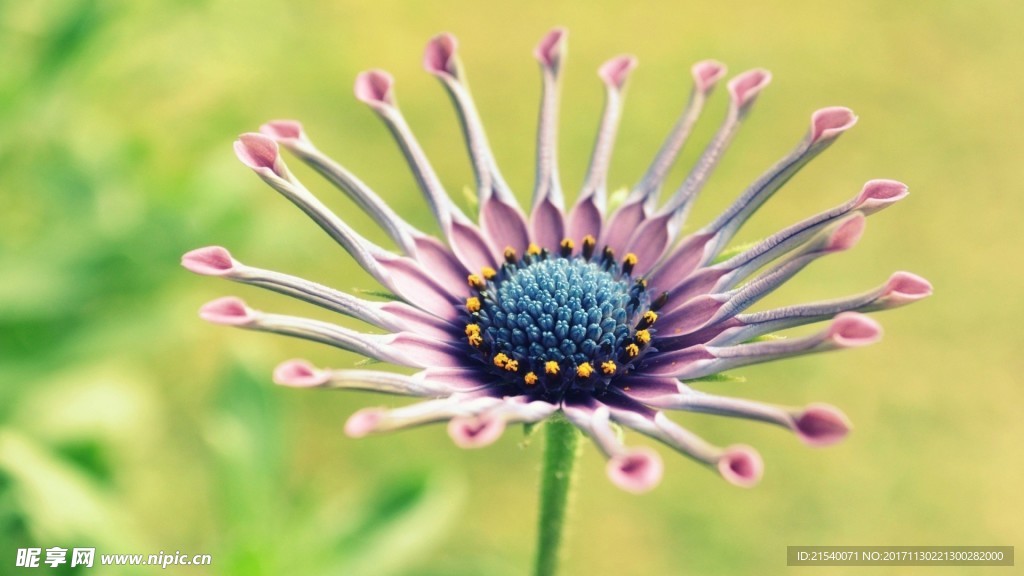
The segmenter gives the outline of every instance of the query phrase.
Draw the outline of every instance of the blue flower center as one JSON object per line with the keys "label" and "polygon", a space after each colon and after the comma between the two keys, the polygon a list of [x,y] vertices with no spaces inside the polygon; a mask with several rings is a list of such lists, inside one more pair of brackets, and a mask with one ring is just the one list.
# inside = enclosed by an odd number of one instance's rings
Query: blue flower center
{"label": "blue flower center", "polygon": [[466,336],[476,358],[499,385],[512,388],[511,392],[556,401],[575,391],[592,393],[603,391],[614,378],[629,372],[650,341],[655,314],[649,310],[650,304],[645,281],[631,278],[635,257],[628,255],[620,267],[608,249],[601,258],[593,258],[593,242],[588,240],[583,254],[572,256],[572,242],[564,241],[561,256],[534,248],[521,260],[509,253],[501,270],[485,269],[482,275],[470,275],[469,282],[477,294],[467,300]]}

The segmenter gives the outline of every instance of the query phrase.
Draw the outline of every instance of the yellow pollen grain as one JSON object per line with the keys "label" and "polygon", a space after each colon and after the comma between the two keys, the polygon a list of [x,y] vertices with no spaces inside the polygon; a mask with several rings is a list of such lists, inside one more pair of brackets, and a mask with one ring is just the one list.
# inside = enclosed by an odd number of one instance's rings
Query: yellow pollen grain
{"label": "yellow pollen grain", "polygon": [[642,288],[646,288],[648,284],[647,280],[644,278],[640,278],[642,279],[637,280],[637,284]]}
{"label": "yellow pollen grain", "polygon": [[643,319],[649,324],[654,324],[658,318],[658,314],[653,311],[649,310],[643,314]]}
{"label": "yellow pollen grain", "polygon": [[638,257],[633,253],[627,253],[624,259],[624,265],[635,266],[638,261]]}
{"label": "yellow pollen grain", "polygon": [[519,366],[518,361],[514,360],[508,360],[504,367],[505,371],[514,372],[518,371]]}
{"label": "yellow pollen grain", "polygon": [[529,386],[537,385],[538,380],[538,376],[532,371],[527,373],[524,377],[525,384]]}
{"label": "yellow pollen grain", "polygon": [[483,342],[482,337],[478,334],[473,334],[468,336],[468,340],[469,344],[475,348],[479,348]]}
{"label": "yellow pollen grain", "polygon": [[510,359],[505,353],[499,353],[494,356],[493,361],[495,366],[504,368]]}
{"label": "yellow pollen grain", "polygon": [[541,253],[541,249],[538,245],[534,243],[530,243],[527,249],[527,253],[531,255],[538,255]]}
{"label": "yellow pollen grain", "polygon": [[593,235],[587,234],[589,235],[584,236],[583,241],[584,246],[592,247],[596,245],[596,239]]}
{"label": "yellow pollen grain", "polygon": [[640,351],[638,346],[635,344],[628,344],[626,348],[627,355],[631,358],[636,358],[639,354]]}
{"label": "yellow pollen grain", "polygon": [[476,324],[467,324],[465,328],[465,333],[467,336],[476,335],[480,335],[480,326]]}
{"label": "yellow pollen grain", "polygon": [[481,272],[484,278],[490,280],[494,278],[497,274],[496,270],[490,267],[483,267]]}
{"label": "yellow pollen grain", "polygon": [[553,375],[557,375],[560,370],[559,364],[555,361],[547,361],[545,364],[545,370],[546,374]]}
{"label": "yellow pollen grain", "polygon": [[601,363],[601,367],[602,371],[605,375],[612,375],[616,372],[617,367],[614,361],[608,360]]}
{"label": "yellow pollen grain", "polygon": [[482,289],[485,287],[485,283],[484,279],[479,276],[475,274],[470,274],[467,279],[469,286],[476,289]]}
{"label": "yellow pollen grain", "polygon": [[584,362],[577,367],[576,373],[578,377],[585,378],[589,378],[593,374],[594,370],[590,363]]}
{"label": "yellow pollen grain", "polygon": [[469,312],[473,313],[478,312],[481,308],[481,303],[478,297],[471,297],[466,300],[466,307]]}
{"label": "yellow pollen grain", "polygon": [[515,248],[514,250],[511,246],[507,246],[504,251],[504,259],[512,259],[516,258],[517,254]]}
{"label": "yellow pollen grain", "polygon": [[651,338],[650,332],[647,330],[638,330],[635,335],[636,340],[642,344],[646,344],[650,342]]}
{"label": "yellow pollen grain", "polygon": [[566,238],[561,241],[560,246],[561,248],[569,250],[573,250],[575,246],[573,240]]}

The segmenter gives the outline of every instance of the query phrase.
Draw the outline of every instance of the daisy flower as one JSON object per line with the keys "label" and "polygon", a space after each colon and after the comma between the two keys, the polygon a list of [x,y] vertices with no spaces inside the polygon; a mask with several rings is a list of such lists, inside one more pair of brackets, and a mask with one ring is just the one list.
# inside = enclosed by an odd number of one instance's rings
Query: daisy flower
{"label": "daisy flower", "polygon": [[[727,73],[723,64],[709,60],[692,66],[693,87],[688,102],[652,162],[618,206],[610,208],[606,182],[627,80],[637,61],[628,55],[610,59],[597,71],[605,89],[605,104],[585,179],[574,203],[566,210],[556,159],[560,76],[566,49],[566,31],[556,28],[535,49],[542,77],[535,183],[529,211],[524,210],[498,169],[456,53],[456,38],[444,33],[428,42],[423,66],[442,83],[456,108],[476,180],[478,218],[472,218],[453,203],[399,109],[391,75],[374,69],[357,77],[354,95],[381,118],[400,146],[439,229],[439,237],[423,231],[398,214],[361,180],[318,150],[298,122],[279,119],[241,136],[233,145],[240,160],[317,223],[394,298],[372,301],[300,278],[243,264],[222,247],[207,247],[185,253],[182,264],[191,271],[269,289],[364,322],[377,330],[363,332],[322,321],[257,311],[232,296],[203,305],[199,316],[215,323],[309,339],[413,370],[412,375],[379,370],[317,368],[302,360],[285,361],[274,371],[274,381],[285,386],[366,390],[424,398],[420,402],[396,408],[366,408],[351,416],[344,430],[353,437],[445,421],[454,444],[468,448],[492,444],[511,423],[568,422],[591,439],[608,460],[607,473],[613,483],[634,493],[652,489],[662,478],[663,464],[654,449],[624,445],[619,427],[646,435],[715,470],[734,485],[752,486],[762,477],[762,459],[749,445],[715,446],[674,422],[667,409],[760,420],[790,430],[807,445],[820,446],[840,441],[851,429],[845,414],[830,405],[778,406],[701,391],[698,384],[734,368],[801,355],[867,345],[878,340],[882,329],[864,313],[898,307],[930,295],[931,287],[922,277],[898,271],[880,286],[855,296],[761,311],[749,309],[818,258],[853,247],[864,230],[866,217],[906,197],[908,188],[893,180],[872,180],[847,202],[790,226],[746,248],[727,248],[744,222],[807,163],[857,122],[853,111],[843,107],[822,108],[811,115],[809,129],[792,150],[754,182],[717,218],[687,235],[680,234],[689,209],[772,75],[761,68],[743,72],[727,82],[729,105],[725,118],[687,177],[672,193],[662,195],[663,183],[710,95]],[[385,231],[396,247],[392,250],[372,243],[321,203],[287,168],[279,149],[284,148],[344,192]],[[780,330],[823,322],[820,332],[788,338],[774,336]]]}

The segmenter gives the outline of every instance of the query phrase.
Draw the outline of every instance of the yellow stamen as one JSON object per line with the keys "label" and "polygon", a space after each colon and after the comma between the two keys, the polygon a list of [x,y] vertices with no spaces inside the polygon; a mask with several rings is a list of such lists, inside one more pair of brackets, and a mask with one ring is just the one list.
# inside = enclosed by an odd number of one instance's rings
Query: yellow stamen
{"label": "yellow stamen", "polygon": [[475,274],[468,275],[468,282],[469,286],[475,289],[482,290],[486,285],[484,279],[479,276]]}
{"label": "yellow stamen", "polygon": [[488,280],[492,279],[497,275],[497,271],[490,267],[482,267],[482,276]]}
{"label": "yellow stamen", "polygon": [[502,353],[498,353],[493,357],[493,362],[495,366],[504,368],[509,361],[510,363],[510,358],[506,354]]}
{"label": "yellow stamen", "polygon": [[638,330],[635,335],[636,340],[642,344],[646,344],[650,342],[651,338],[650,332],[647,330]]}
{"label": "yellow stamen", "polygon": [[576,373],[578,377],[585,378],[589,378],[593,374],[594,370],[590,363],[584,362],[577,367]]}
{"label": "yellow stamen", "polygon": [[640,351],[638,345],[630,343],[632,344],[627,345],[626,348],[627,355],[631,358],[636,358],[639,354]]}
{"label": "yellow stamen", "polygon": [[479,348],[483,342],[482,337],[478,334],[473,334],[468,336],[468,340],[469,344],[475,348]]}
{"label": "yellow stamen", "polygon": [[559,364],[555,361],[547,361],[545,364],[545,370],[546,374],[553,375],[557,375],[560,370]]}
{"label": "yellow stamen", "polygon": [[642,278],[637,280],[637,284],[642,288],[646,288],[648,284],[647,280],[644,278]]}
{"label": "yellow stamen", "polygon": [[465,328],[465,333],[467,336],[476,335],[480,335],[480,326],[476,324],[467,324]]}
{"label": "yellow stamen", "polygon": [[524,382],[525,380],[526,385],[531,386],[535,385],[538,381],[538,376],[532,371],[527,373],[524,377]]}
{"label": "yellow stamen", "polygon": [[638,261],[638,257],[633,253],[627,253],[624,259],[624,265],[631,266],[635,266]]}
{"label": "yellow stamen", "polygon": [[617,367],[614,361],[609,360],[602,362],[601,366],[602,372],[606,375],[612,375],[616,372]]}
{"label": "yellow stamen", "polygon": [[653,311],[649,310],[643,314],[643,318],[648,325],[654,324],[658,318],[658,314]]}
{"label": "yellow stamen", "polygon": [[583,237],[583,243],[584,247],[588,247],[592,248],[592,247],[596,246],[596,238],[592,235],[589,234]]}
{"label": "yellow stamen", "polygon": [[541,253],[541,249],[538,245],[534,243],[530,243],[527,249],[527,253],[531,255],[538,255]]}
{"label": "yellow stamen", "polygon": [[510,246],[507,246],[504,251],[504,258],[507,260],[514,260],[517,255],[516,250]]}
{"label": "yellow stamen", "polygon": [[505,371],[514,372],[518,371],[519,366],[518,361],[514,360],[508,360],[504,367]]}
{"label": "yellow stamen", "polygon": [[560,246],[563,249],[570,251],[574,249],[574,243],[570,238],[566,238],[561,241]]}
{"label": "yellow stamen", "polygon": [[481,308],[481,303],[478,297],[471,297],[466,300],[466,307],[469,312],[473,313],[478,312]]}

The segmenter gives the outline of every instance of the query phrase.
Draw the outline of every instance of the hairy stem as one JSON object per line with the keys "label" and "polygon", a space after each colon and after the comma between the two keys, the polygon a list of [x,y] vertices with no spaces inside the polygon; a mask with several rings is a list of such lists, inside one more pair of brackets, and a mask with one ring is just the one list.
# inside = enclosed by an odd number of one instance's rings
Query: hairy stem
{"label": "hairy stem", "polygon": [[579,448],[579,433],[573,425],[563,418],[553,418],[545,424],[545,448],[540,490],[540,511],[538,529],[538,545],[534,575],[539,576],[553,576],[557,573],[566,515],[573,481],[574,467]]}

